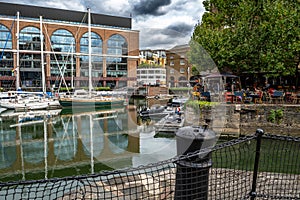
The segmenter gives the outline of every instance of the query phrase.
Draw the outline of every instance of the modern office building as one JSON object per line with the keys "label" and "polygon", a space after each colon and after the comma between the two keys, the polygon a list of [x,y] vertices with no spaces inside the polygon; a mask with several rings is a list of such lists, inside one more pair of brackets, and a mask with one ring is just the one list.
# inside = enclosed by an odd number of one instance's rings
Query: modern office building
{"label": "modern office building", "polygon": [[191,64],[188,62],[187,53],[190,49],[189,45],[187,44],[185,45],[179,45],[172,48],[166,51],[167,60],[166,69],[166,75],[167,83],[168,87],[188,87],[189,85],[189,80],[191,76]]}
{"label": "modern office building", "polygon": [[138,67],[137,72],[137,81],[139,85],[159,85],[166,86],[166,68],[156,67],[157,68],[151,67]]}
{"label": "modern office building", "polygon": [[[17,88],[39,90],[43,87],[43,79],[47,88],[57,87],[66,87],[71,88],[88,87],[89,77],[92,77],[92,84],[94,87],[101,86],[120,87],[136,85],[136,68],[138,64],[139,56],[139,31],[132,30],[131,25],[131,18],[113,16],[98,14],[91,12],[82,12],[41,7],[4,3],[0,2],[0,87],[7,89],[13,89]],[[90,72],[90,65],[92,68]]]}

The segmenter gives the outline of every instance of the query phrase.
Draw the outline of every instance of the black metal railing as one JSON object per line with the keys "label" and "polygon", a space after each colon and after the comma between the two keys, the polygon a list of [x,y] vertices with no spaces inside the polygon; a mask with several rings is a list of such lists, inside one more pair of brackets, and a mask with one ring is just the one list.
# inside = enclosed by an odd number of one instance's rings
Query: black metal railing
{"label": "black metal railing", "polygon": [[[300,199],[300,139],[294,137],[263,134],[262,130],[258,129],[256,134],[240,138],[223,143],[216,146],[211,150],[204,149],[183,155],[161,162],[135,168],[111,171],[106,171],[98,174],[83,176],[69,177],[56,179],[10,182],[0,183],[0,199],[223,199]],[[193,159],[204,153],[209,156],[202,157],[204,159]]]}

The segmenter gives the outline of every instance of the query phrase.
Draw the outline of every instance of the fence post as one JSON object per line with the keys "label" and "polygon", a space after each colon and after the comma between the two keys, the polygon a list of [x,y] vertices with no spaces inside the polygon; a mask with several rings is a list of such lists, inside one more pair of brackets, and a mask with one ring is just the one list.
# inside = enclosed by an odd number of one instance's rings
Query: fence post
{"label": "fence post", "polygon": [[[188,126],[181,128],[176,132],[177,152],[178,155],[187,155],[191,154],[190,156],[184,157],[176,162],[177,169],[176,170],[175,196],[174,197],[175,200],[180,200],[184,199],[188,200],[193,199],[203,200],[207,200],[208,196],[209,172],[211,165],[211,150],[215,143],[216,137],[215,133],[209,129],[198,126]],[[200,148],[203,150],[199,152]],[[199,154],[196,153],[198,150]]]}
{"label": "fence post", "polygon": [[253,200],[255,199],[257,194],[256,193],[257,178],[258,172],[259,163],[260,155],[261,145],[262,137],[264,133],[265,132],[261,129],[257,129],[256,132],[257,139],[256,148],[255,160],[253,174],[252,186],[250,194],[251,200]]}

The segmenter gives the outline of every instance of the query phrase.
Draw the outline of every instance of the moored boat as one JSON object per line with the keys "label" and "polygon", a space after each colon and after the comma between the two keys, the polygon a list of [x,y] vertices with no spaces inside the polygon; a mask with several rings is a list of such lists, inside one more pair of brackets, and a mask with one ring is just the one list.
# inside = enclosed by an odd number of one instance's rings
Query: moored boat
{"label": "moored boat", "polygon": [[0,106],[3,108],[10,109],[14,110],[18,112],[33,110],[53,109],[61,108],[60,107],[59,101],[55,99],[47,98],[35,95],[20,94],[16,96],[14,97],[16,98],[8,99],[2,99],[0,102]]}
{"label": "moored boat", "polygon": [[126,99],[111,96],[107,96],[97,95],[91,94],[84,90],[77,90],[72,94],[64,96],[59,97],[59,102],[62,107],[87,107],[104,108],[117,107],[124,106],[125,100]]}
{"label": "moored boat", "polygon": [[171,132],[175,134],[176,131],[180,128],[184,126],[184,120],[185,122],[184,115],[185,114],[178,113],[180,114],[175,113],[171,113],[169,114],[160,120],[156,123],[154,125],[156,133],[157,132]]}
{"label": "moored boat", "polygon": [[160,119],[165,116],[169,114],[169,112],[166,108],[165,106],[159,105],[155,105],[149,108],[140,108],[140,110],[138,112],[139,116],[143,119],[151,118],[152,119]]}

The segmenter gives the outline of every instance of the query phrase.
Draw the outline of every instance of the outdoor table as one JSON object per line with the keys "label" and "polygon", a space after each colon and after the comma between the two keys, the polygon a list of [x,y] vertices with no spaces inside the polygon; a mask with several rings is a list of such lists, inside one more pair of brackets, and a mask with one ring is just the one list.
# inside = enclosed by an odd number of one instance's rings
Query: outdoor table
{"label": "outdoor table", "polygon": [[256,100],[260,98],[260,95],[255,93],[248,94],[250,95],[248,96],[252,97],[252,102],[255,103],[256,103]]}

